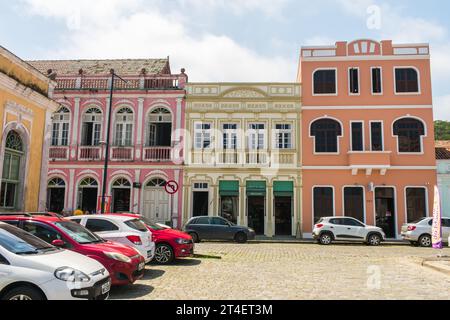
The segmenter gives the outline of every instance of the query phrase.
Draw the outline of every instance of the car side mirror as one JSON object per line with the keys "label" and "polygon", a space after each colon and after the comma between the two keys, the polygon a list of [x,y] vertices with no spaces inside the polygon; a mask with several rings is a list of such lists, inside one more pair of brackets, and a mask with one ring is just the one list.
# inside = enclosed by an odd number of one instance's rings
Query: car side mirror
{"label": "car side mirror", "polygon": [[62,240],[54,240],[52,243],[52,245],[56,247],[63,248],[65,246],[65,242]]}

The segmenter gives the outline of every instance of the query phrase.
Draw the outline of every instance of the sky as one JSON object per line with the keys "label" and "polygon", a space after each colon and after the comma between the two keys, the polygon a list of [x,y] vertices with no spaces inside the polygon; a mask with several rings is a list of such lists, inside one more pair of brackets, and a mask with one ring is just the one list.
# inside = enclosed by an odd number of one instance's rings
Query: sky
{"label": "sky", "polygon": [[450,21],[448,17],[450,2],[441,0],[317,0],[313,1],[297,0],[14,0],[0,0],[0,44],[24,59],[96,59],[119,58],[165,58],[169,56],[173,72],[178,73],[181,68],[186,68],[190,81],[271,82],[281,81],[292,82],[296,80],[300,47],[306,45],[331,45],[338,41],[350,41],[362,38],[368,38],[380,41],[390,39],[397,43],[425,42],[431,45],[435,119],[450,120]]}

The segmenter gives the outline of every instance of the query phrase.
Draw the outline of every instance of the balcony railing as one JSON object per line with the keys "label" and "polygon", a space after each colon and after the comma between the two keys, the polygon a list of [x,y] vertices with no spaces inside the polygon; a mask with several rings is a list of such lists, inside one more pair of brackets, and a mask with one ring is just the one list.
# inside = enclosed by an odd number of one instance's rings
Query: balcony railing
{"label": "balcony railing", "polygon": [[69,147],[65,146],[51,146],[49,150],[49,159],[52,161],[60,161],[69,160]]}
{"label": "balcony railing", "polygon": [[145,147],[144,150],[144,161],[157,162],[166,162],[171,161],[172,157],[171,153],[172,149],[171,147]]}
{"label": "balcony railing", "polygon": [[118,146],[113,146],[111,149],[111,160],[114,161],[131,161],[134,159],[133,155],[134,147],[130,146],[126,147]]}
{"label": "balcony railing", "polygon": [[259,150],[257,151],[251,151],[246,153],[246,164],[249,165],[269,165],[270,156],[268,151],[263,150]]}
{"label": "balcony railing", "polygon": [[278,166],[284,166],[291,167],[296,165],[298,157],[296,150],[275,150],[271,151],[265,150],[255,150],[251,151],[245,150],[217,150],[217,151],[205,149],[206,150],[193,150],[191,153],[190,164],[194,165],[240,167],[256,166],[265,167],[269,166],[273,167]]}
{"label": "balcony railing", "polygon": [[96,146],[80,146],[79,149],[79,157],[78,157],[80,161],[97,161],[102,159],[102,147]]}

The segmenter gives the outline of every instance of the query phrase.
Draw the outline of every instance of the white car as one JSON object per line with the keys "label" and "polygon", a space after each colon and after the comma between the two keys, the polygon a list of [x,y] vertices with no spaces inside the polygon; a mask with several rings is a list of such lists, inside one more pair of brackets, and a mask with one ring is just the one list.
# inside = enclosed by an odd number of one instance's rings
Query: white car
{"label": "white car", "polygon": [[313,232],[313,238],[323,245],[328,245],[335,241],[345,241],[366,243],[373,246],[378,246],[386,239],[386,235],[381,228],[367,225],[354,218],[348,217],[326,217],[319,220],[315,226]]}
{"label": "white car", "polygon": [[100,263],[95,260],[71,251],[59,249],[20,229],[0,222],[0,300],[104,300],[108,298],[111,285],[111,281],[109,273]]}
{"label": "white car", "polygon": [[[432,247],[432,232],[433,218],[423,218],[415,222],[403,225],[401,233],[404,240],[409,241],[414,245],[418,245],[422,247]],[[450,218],[442,218],[443,243],[450,242]]]}
{"label": "white car", "polygon": [[105,215],[92,215],[69,217],[69,219],[78,223],[95,233],[102,238],[111,241],[131,246],[140,252],[140,253],[145,259],[146,264],[154,258],[155,252],[155,242],[152,241],[152,234],[145,225],[138,219],[119,215],[107,214]]}

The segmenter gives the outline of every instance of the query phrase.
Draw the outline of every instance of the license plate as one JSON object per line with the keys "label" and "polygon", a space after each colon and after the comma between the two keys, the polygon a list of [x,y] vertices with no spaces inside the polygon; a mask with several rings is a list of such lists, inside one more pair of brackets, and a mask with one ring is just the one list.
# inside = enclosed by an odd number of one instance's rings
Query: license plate
{"label": "license plate", "polygon": [[140,263],[138,267],[138,271],[142,271],[145,267],[145,263]]}
{"label": "license plate", "polygon": [[108,281],[108,282],[102,285],[102,295],[103,295],[109,292],[111,288],[111,281]]}

